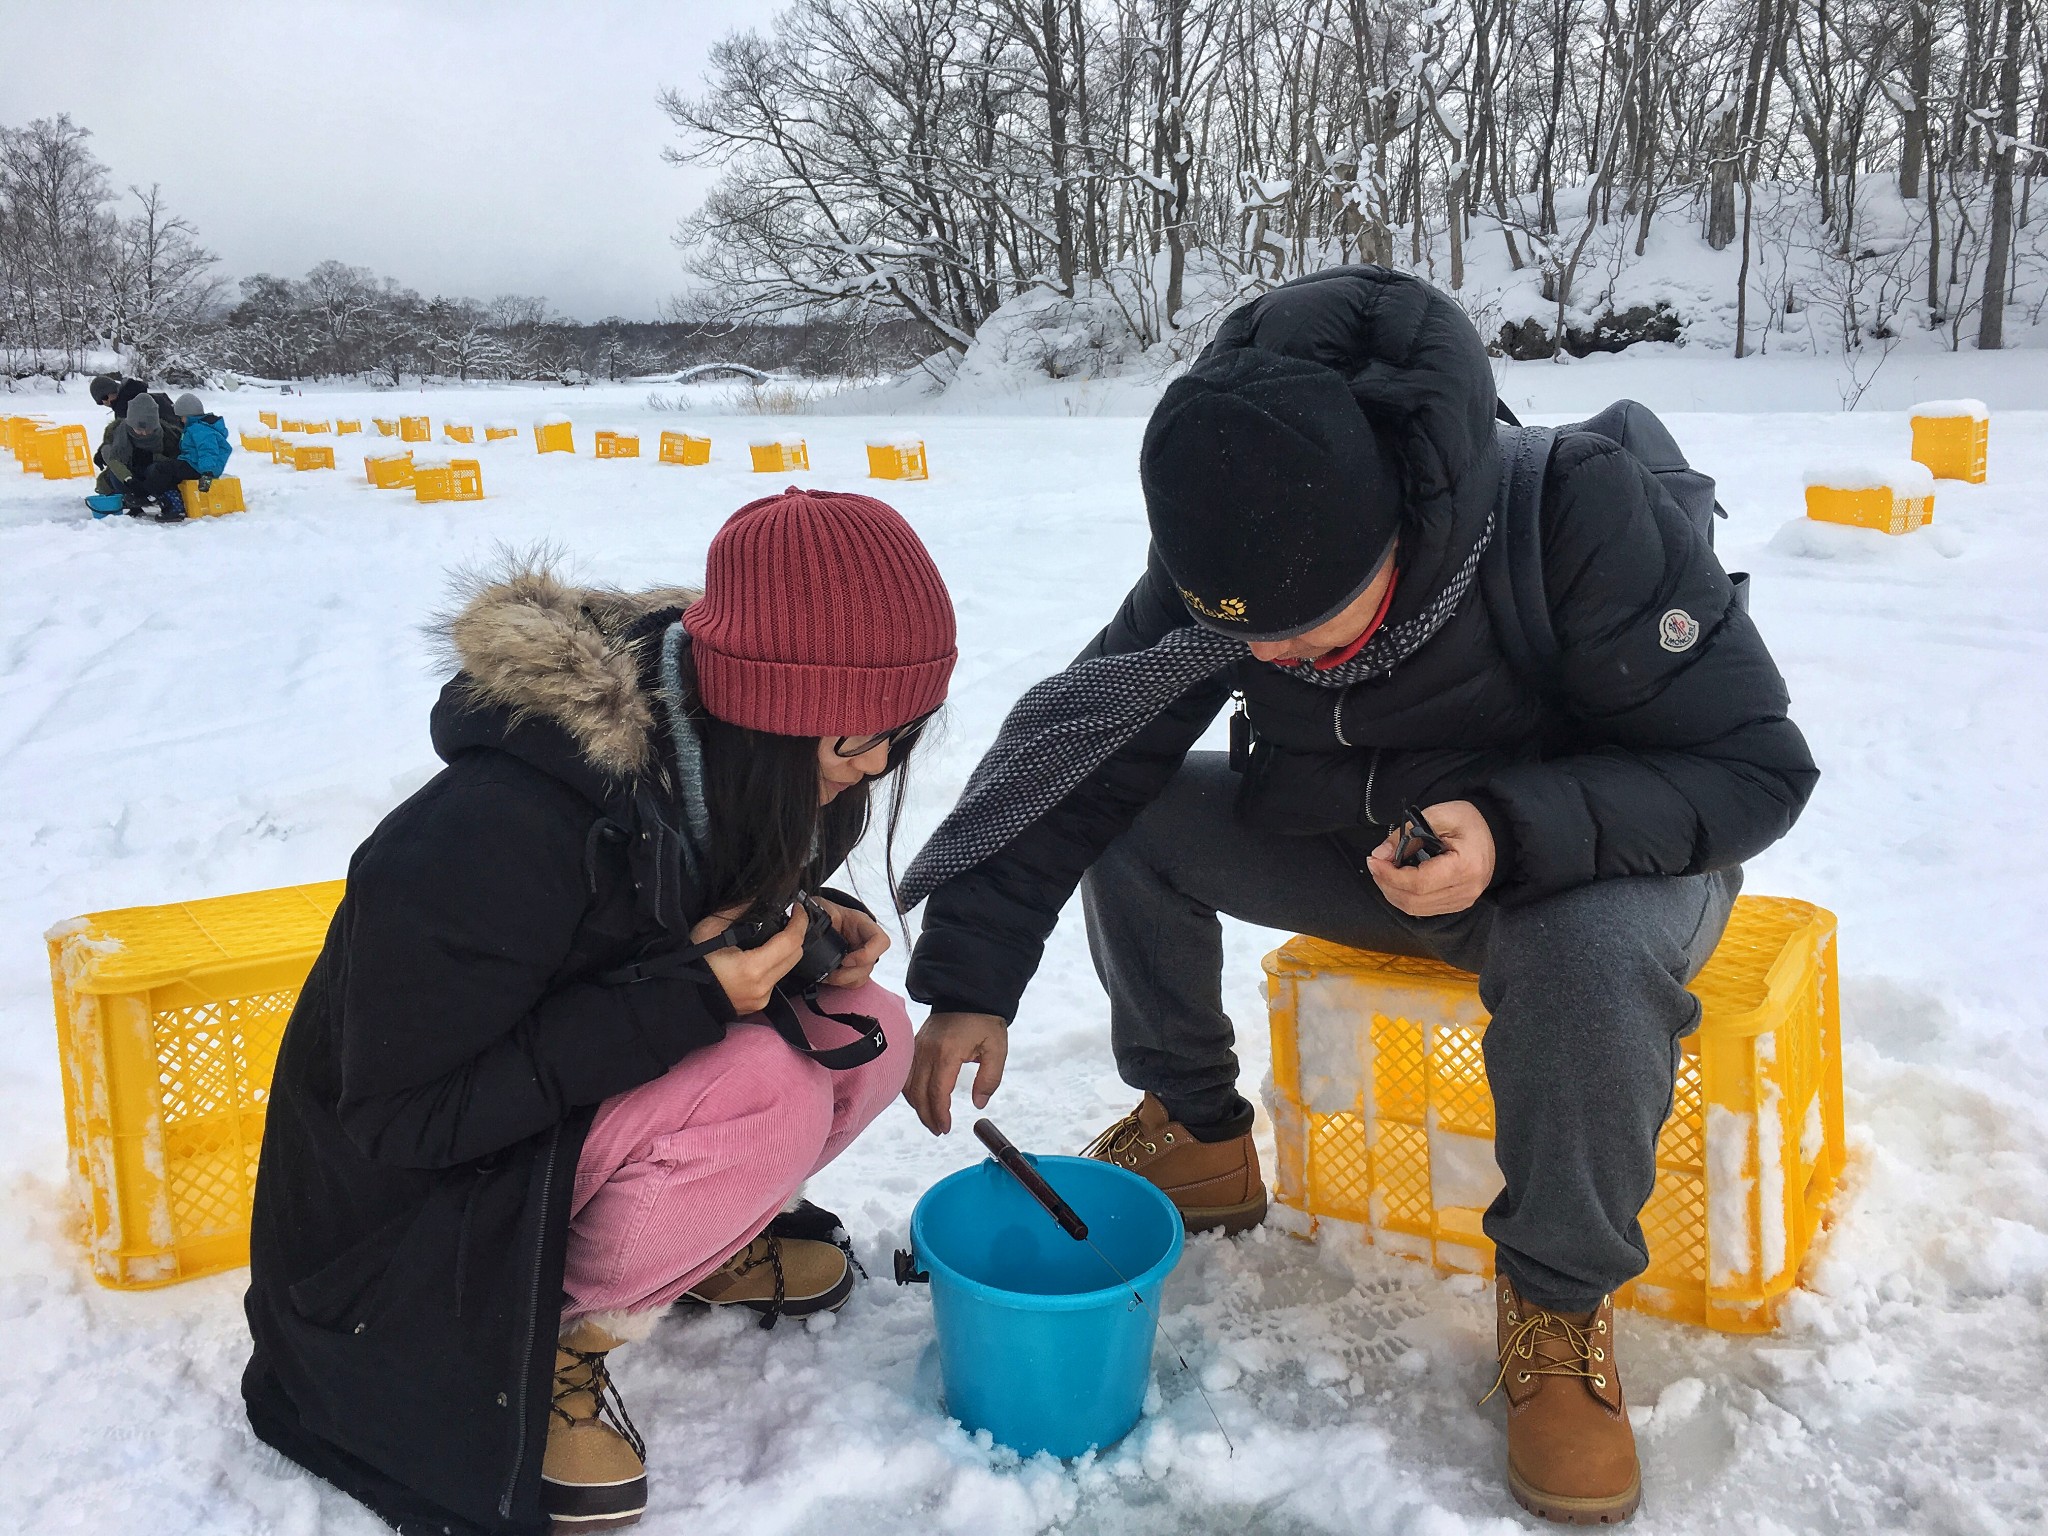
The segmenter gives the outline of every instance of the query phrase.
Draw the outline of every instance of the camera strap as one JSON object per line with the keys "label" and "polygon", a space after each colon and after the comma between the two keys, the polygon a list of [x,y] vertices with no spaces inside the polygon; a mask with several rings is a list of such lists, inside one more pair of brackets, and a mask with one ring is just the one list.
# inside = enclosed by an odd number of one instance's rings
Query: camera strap
{"label": "camera strap", "polygon": [[[868,1064],[882,1055],[888,1044],[881,1022],[872,1016],[856,1013],[834,1013],[817,1004],[815,992],[804,999],[814,1014],[860,1032],[860,1038],[835,1047],[816,1047],[810,1043],[790,997],[777,985],[762,1013],[766,1020],[790,1048],[828,1070],[845,1071]],[[728,929],[712,939],[677,950],[666,951],[601,974],[597,979],[603,985],[623,985],[661,977],[678,977],[693,971],[716,984],[703,957],[734,944]]]}

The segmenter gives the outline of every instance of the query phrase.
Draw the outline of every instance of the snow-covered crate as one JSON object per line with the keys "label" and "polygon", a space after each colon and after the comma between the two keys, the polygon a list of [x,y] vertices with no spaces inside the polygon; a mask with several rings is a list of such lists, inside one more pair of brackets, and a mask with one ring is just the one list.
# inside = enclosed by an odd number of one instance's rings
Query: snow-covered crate
{"label": "snow-covered crate", "polygon": [[307,444],[293,444],[288,462],[294,470],[334,469],[336,465],[333,446],[328,444]]}
{"label": "snow-covered crate", "polygon": [[272,450],[272,438],[267,430],[256,434],[243,429],[239,434],[240,445],[244,451],[269,455]]}
{"label": "snow-covered crate", "polygon": [[636,458],[640,456],[640,437],[636,434],[600,429],[594,435],[594,456],[598,458]]}
{"label": "snow-covered crate", "polygon": [[484,499],[479,461],[474,459],[421,459],[414,465],[413,486],[417,502],[468,501]]}
{"label": "snow-covered crate", "polygon": [[474,444],[476,440],[473,423],[452,422],[444,422],[444,435],[447,440],[462,444]]}
{"label": "snow-covered crate", "polygon": [[239,478],[231,475],[212,478],[206,489],[202,490],[197,480],[181,482],[180,491],[189,518],[202,518],[244,512],[246,507]]}
{"label": "snow-covered crate", "polygon": [[774,472],[810,468],[807,445],[803,439],[790,440],[763,440],[750,443],[751,468],[755,472]]}
{"label": "snow-covered crate", "polygon": [[[1616,1295],[1617,1304],[1726,1332],[1767,1332],[1799,1274],[1844,1161],[1842,1078],[1833,913],[1793,899],[1740,898],[1717,952],[1689,989],[1703,1002],[1702,1027],[1684,1041],[1671,1115],[1659,1140],[1655,1189],[1641,1217],[1650,1253],[1647,1272]],[[1491,1274],[1493,1254],[1480,1220],[1502,1185],[1492,1154],[1493,1106],[1481,1049],[1488,1017],[1471,976],[1435,961],[1371,953],[1297,936],[1265,959],[1271,1028],[1277,1199],[1302,1213],[1362,1224],[1368,1240],[1450,1271]]]}
{"label": "snow-covered crate", "polygon": [[366,455],[364,459],[366,478],[373,487],[385,489],[400,489],[413,487],[415,474],[412,450],[380,452]]}
{"label": "snow-covered crate", "polygon": [[410,442],[429,442],[432,436],[430,419],[427,415],[409,416],[401,415],[398,423],[400,440]]}
{"label": "snow-covered crate", "polygon": [[1806,516],[1811,520],[1863,527],[1893,535],[1904,535],[1932,522],[1934,509],[1934,477],[1922,463],[1907,460],[1881,465],[1840,465],[1809,472],[1806,477]]}
{"label": "snow-covered crate", "polygon": [[678,431],[665,430],[660,434],[659,449],[660,463],[693,466],[708,464],[712,442],[708,437],[698,437]]}
{"label": "snow-covered crate", "polygon": [[867,446],[870,478],[922,481],[928,479],[928,466],[923,441],[915,439],[869,442]]}
{"label": "snow-covered crate", "polygon": [[399,425],[397,420],[392,418],[372,417],[372,423],[379,435],[389,437],[394,437],[398,435]]}
{"label": "snow-covered crate", "polygon": [[358,435],[362,433],[362,423],[360,419],[337,417],[334,423],[335,435]]}
{"label": "snow-covered crate", "polygon": [[536,422],[534,428],[534,439],[537,453],[561,452],[574,453],[573,430],[569,417],[557,415]]}
{"label": "snow-covered crate", "polygon": [[1925,466],[1935,477],[1983,484],[1987,472],[1989,411],[1981,400],[1961,399],[1917,403],[1911,410],[1912,458]]}
{"label": "snow-covered crate", "polygon": [[506,423],[488,423],[483,430],[486,443],[515,438],[519,435],[519,429],[514,425]]}
{"label": "snow-covered crate", "polygon": [[171,905],[103,912],[60,924],[47,934],[72,1180],[83,1209],[92,1270],[102,1284],[124,1290],[156,1286],[246,1264],[250,1204],[273,1066],[283,1029],[344,890],[338,881]]}
{"label": "snow-covered crate", "polygon": [[330,435],[334,432],[331,420],[315,419],[309,419],[303,425],[303,431],[311,435]]}
{"label": "snow-covered crate", "polygon": [[302,434],[308,432],[307,423],[302,419],[286,418],[273,424],[280,431],[293,434]]}
{"label": "snow-covered crate", "polygon": [[281,430],[279,415],[276,411],[259,411],[258,415],[259,421],[263,426],[276,430]]}

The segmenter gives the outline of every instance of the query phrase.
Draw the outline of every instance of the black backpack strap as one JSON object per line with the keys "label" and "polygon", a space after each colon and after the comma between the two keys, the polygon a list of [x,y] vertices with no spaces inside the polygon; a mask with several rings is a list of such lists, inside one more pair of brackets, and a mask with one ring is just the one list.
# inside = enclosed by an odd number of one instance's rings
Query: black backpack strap
{"label": "black backpack strap", "polygon": [[1541,512],[1546,474],[1556,434],[1551,428],[1496,425],[1501,465],[1495,505],[1493,537],[1481,561],[1480,583],[1500,643],[1514,671],[1547,690],[1559,647],[1551,623],[1543,577]]}
{"label": "black backpack strap", "polygon": [[[883,1054],[888,1044],[883,1027],[875,1017],[854,1013],[834,1013],[818,1005],[815,992],[806,996],[813,1011],[824,1018],[862,1032],[859,1038],[837,1047],[814,1047],[808,1040],[789,997],[778,987],[772,994],[762,1014],[790,1048],[829,1070],[842,1071],[865,1065]],[[600,985],[625,985],[663,977],[679,977],[693,973],[716,984],[716,979],[705,962],[707,955],[734,944],[730,928],[704,942],[648,955],[627,965],[598,975]]]}

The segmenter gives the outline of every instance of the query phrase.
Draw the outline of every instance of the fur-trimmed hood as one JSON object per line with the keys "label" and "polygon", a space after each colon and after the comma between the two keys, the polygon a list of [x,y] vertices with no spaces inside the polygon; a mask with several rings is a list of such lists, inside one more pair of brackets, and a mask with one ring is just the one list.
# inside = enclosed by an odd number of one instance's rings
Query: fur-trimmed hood
{"label": "fur-trimmed hood", "polygon": [[539,717],[559,727],[591,766],[618,781],[645,772],[654,761],[654,733],[659,727],[655,702],[643,682],[640,660],[623,638],[638,622],[655,613],[687,607],[702,595],[696,588],[660,587],[637,592],[570,585],[543,559],[525,558],[464,578],[457,588],[458,605],[433,627],[448,662],[462,674],[456,687],[461,703],[483,711],[504,711],[511,726]]}

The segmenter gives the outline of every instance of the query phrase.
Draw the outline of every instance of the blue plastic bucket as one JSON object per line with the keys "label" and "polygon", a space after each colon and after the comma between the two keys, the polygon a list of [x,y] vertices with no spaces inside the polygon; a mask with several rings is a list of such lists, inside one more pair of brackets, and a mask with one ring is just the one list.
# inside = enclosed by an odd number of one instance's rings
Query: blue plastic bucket
{"label": "blue plastic bucket", "polygon": [[1088,1226],[1090,1238],[1131,1284],[1122,1283],[1090,1245],[1070,1238],[1012,1175],[991,1159],[949,1176],[928,1190],[914,1209],[911,1230],[915,1262],[929,1272],[946,1406],[968,1430],[987,1430],[994,1440],[1027,1456],[1044,1451],[1063,1458],[1113,1444],[1135,1427],[1147,1391],[1160,1291],[1183,1249],[1183,1224],[1177,1209],[1158,1188],[1126,1170],[1092,1159],[1048,1155],[1030,1160]]}

